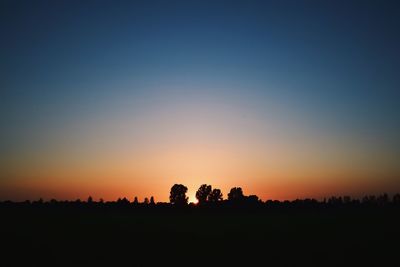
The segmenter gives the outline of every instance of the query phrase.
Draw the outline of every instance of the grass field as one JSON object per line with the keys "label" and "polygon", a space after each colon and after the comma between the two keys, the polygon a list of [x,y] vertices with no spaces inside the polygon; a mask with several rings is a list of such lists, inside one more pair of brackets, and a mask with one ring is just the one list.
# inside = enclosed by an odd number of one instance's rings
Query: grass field
{"label": "grass field", "polygon": [[230,265],[263,266],[399,266],[399,261],[394,261],[399,257],[400,219],[399,209],[395,207],[308,209],[263,209],[257,210],[207,209],[143,209],[121,208],[96,209],[90,208],[12,207],[2,207],[1,214],[2,266],[41,266],[45,265],[58,266],[181,266],[226,266]]}

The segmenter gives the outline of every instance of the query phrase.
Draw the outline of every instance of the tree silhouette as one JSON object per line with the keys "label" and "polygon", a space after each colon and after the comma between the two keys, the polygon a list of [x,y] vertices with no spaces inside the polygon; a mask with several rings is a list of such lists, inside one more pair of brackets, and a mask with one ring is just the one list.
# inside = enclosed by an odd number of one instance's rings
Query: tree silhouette
{"label": "tree silhouette", "polygon": [[260,201],[258,196],[256,195],[248,195],[250,196],[246,197],[247,203],[251,205],[255,205],[256,204],[260,202],[258,201]]}
{"label": "tree silhouette", "polygon": [[221,190],[219,189],[213,189],[209,195],[208,197],[208,201],[211,202],[218,202],[223,200],[223,196]]}
{"label": "tree silhouette", "polygon": [[120,199],[122,198],[118,198],[117,203],[116,201],[117,206],[121,207],[126,206],[130,204],[129,200],[125,197],[124,198]]}
{"label": "tree silhouette", "polygon": [[186,205],[188,202],[188,198],[186,195],[187,189],[188,191],[187,187],[181,184],[177,184],[173,185],[170,191],[170,202],[171,204],[180,205]]}
{"label": "tree silhouette", "polygon": [[386,205],[389,201],[389,197],[388,197],[387,193],[385,193],[383,194],[379,196],[378,196],[377,200],[378,204],[382,205]]}
{"label": "tree silhouette", "polygon": [[146,196],[143,203],[143,204],[148,205],[149,204],[149,200]]}
{"label": "tree silhouette", "polygon": [[400,194],[395,194],[393,197],[393,203],[396,204],[400,204]]}
{"label": "tree silhouette", "polygon": [[244,199],[244,197],[243,192],[241,187],[235,187],[231,189],[228,195],[228,200],[231,201],[240,201]]}
{"label": "tree silhouette", "polygon": [[138,199],[135,195],[134,199],[133,204],[136,205],[139,203]]}
{"label": "tree silhouette", "polygon": [[344,196],[343,199],[344,204],[350,204],[351,202],[351,197],[349,196]]}
{"label": "tree silhouette", "polygon": [[153,196],[151,196],[150,201],[150,205],[155,205],[155,201]]}
{"label": "tree silhouette", "polygon": [[208,197],[210,194],[212,190],[212,189],[211,185],[203,184],[203,186],[202,184],[198,190],[197,189],[196,196],[197,200],[198,198],[199,204],[203,204],[207,202]]}

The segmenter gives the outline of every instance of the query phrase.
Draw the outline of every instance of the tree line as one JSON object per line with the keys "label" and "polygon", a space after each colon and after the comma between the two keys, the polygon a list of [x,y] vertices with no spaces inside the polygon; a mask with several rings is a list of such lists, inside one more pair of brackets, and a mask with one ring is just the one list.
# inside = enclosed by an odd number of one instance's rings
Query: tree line
{"label": "tree line", "polygon": [[[400,206],[400,194],[395,194],[391,197],[386,193],[377,196],[373,195],[367,195],[360,199],[349,197],[351,196],[333,196],[319,200],[311,198],[281,201],[277,200],[270,200],[262,201],[257,195],[245,195],[241,187],[232,187],[227,195],[227,199],[224,199],[221,190],[206,184],[202,184],[197,190],[195,196],[199,203],[189,203],[189,199],[187,195],[188,188],[182,184],[174,184],[170,190],[169,203],[161,202],[156,202],[153,196],[144,198],[143,202],[139,202],[138,197],[134,197],[132,202],[127,197],[119,198],[115,201],[105,201],[100,198],[99,201],[94,201],[90,195],[85,202],[79,199],[72,201],[59,201],[52,199],[46,202],[42,199],[34,201],[27,200],[23,202],[19,202],[19,204],[26,204],[39,205],[44,204],[51,205],[58,204],[93,205],[102,206],[100,205],[129,206],[145,207],[158,206],[182,207],[191,206],[198,206],[202,207],[209,206],[248,206],[256,207],[267,206],[271,207],[294,206],[343,206],[341,205],[353,206],[360,205],[369,206],[373,205],[378,206],[393,205]],[[11,201],[4,201],[0,204],[15,204]]]}

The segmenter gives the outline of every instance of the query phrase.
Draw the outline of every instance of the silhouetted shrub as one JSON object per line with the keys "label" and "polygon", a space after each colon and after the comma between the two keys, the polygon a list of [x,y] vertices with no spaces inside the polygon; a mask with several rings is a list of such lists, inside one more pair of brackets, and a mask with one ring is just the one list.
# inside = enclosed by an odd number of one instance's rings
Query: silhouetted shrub
{"label": "silhouetted shrub", "polygon": [[254,195],[250,195],[246,197],[246,202],[251,205],[259,204],[260,201],[258,196]]}

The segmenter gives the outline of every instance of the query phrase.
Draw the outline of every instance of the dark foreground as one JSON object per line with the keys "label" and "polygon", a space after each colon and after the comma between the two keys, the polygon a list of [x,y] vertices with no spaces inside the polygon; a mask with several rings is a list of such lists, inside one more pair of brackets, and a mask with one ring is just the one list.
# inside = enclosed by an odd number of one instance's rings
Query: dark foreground
{"label": "dark foreground", "polygon": [[227,266],[231,265],[260,266],[399,266],[400,207],[352,207],[233,209],[222,208],[204,209],[194,207],[185,209],[161,208],[116,208],[25,206],[1,206],[1,266],[189,266]]}

